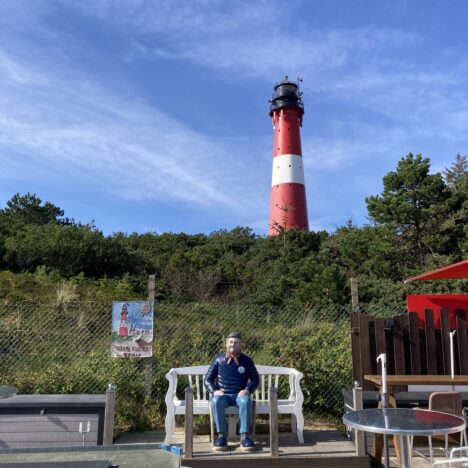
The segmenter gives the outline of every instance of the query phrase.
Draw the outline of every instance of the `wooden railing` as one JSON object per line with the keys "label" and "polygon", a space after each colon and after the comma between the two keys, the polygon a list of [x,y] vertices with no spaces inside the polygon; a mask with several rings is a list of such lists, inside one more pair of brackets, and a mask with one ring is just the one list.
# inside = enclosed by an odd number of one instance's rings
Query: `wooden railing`
{"label": "wooden railing", "polygon": [[[376,317],[354,311],[351,316],[352,349],[353,367],[353,379],[365,390],[373,390],[373,383],[364,381],[363,375],[368,374],[376,374],[381,372],[380,364],[376,363],[376,357],[382,353],[387,353],[387,368],[388,374],[411,374],[415,375],[450,374],[451,370],[450,345],[450,317],[448,309],[441,309],[441,328],[434,327],[434,310],[426,309],[424,328],[420,328],[420,321],[417,313],[413,312],[390,318]],[[468,374],[467,314],[465,310],[456,310],[456,332],[454,336],[454,352],[455,374]]]}

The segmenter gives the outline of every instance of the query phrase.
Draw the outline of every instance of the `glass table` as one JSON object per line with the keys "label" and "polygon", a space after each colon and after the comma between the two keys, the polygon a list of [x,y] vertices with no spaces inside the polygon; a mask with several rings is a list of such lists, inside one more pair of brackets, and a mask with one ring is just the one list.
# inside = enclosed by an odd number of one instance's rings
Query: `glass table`
{"label": "glass table", "polygon": [[343,418],[344,424],[362,431],[374,433],[395,435],[399,437],[401,450],[401,464],[402,468],[409,468],[411,457],[409,436],[425,436],[457,433],[465,429],[466,424],[462,417],[452,415],[444,413],[426,410],[401,408],[392,408],[384,409],[380,408],[378,409],[367,409],[348,413]]}

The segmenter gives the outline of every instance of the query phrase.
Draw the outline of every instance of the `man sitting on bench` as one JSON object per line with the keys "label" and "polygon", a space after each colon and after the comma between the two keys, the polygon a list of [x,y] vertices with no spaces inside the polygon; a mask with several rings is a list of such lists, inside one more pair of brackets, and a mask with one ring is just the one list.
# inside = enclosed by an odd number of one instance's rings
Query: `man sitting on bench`
{"label": "man sitting on bench", "polygon": [[214,358],[206,375],[204,383],[206,388],[212,395],[212,411],[216,427],[217,435],[213,443],[213,450],[218,451],[227,450],[227,424],[225,412],[225,407],[238,405],[239,410],[240,430],[241,441],[240,446],[242,450],[249,451],[254,450],[254,444],[249,436],[250,430],[251,401],[250,394],[255,391],[259,383],[259,378],[257,370],[251,358],[241,353],[243,344],[240,333],[234,332],[228,335],[226,342],[226,352],[218,355]]}

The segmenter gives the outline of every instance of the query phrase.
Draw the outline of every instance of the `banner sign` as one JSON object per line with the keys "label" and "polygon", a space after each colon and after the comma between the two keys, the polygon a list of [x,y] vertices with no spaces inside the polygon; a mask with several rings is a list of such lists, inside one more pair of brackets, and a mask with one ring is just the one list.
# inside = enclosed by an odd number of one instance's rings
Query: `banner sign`
{"label": "banner sign", "polygon": [[152,357],[153,327],[154,303],[149,301],[142,301],[140,302],[113,302],[112,317],[112,332],[111,357]]}

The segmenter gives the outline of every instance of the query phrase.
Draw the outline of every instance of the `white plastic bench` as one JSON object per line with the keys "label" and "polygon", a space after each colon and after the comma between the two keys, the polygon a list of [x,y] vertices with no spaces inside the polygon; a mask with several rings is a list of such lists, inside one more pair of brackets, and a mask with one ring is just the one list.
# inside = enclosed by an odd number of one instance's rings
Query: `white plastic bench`
{"label": "white plastic bench", "polygon": [[[297,433],[299,444],[304,444],[303,436],[304,420],[302,412],[302,405],[304,399],[300,384],[303,374],[295,369],[282,367],[260,365],[256,365],[260,378],[259,387],[255,393],[256,409],[256,414],[269,414],[270,407],[269,402],[268,388],[272,385],[279,389],[280,380],[287,378],[289,385],[289,392],[288,397],[282,400],[278,394],[278,414],[291,414],[291,428],[293,433]],[[205,375],[210,367],[206,365],[171,369],[166,375],[169,385],[165,400],[167,408],[165,423],[166,434],[165,443],[170,445],[175,428],[175,415],[185,415],[185,401],[177,396],[177,390],[179,376],[185,376],[187,380],[187,385],[194,389],[193,415],[210,415],[210,406],[209,394],[203,384]],[[227,414],[238,414],[238,407],[228,407],[226,410]],[[233,436],[230,424],[229,437]]]}

